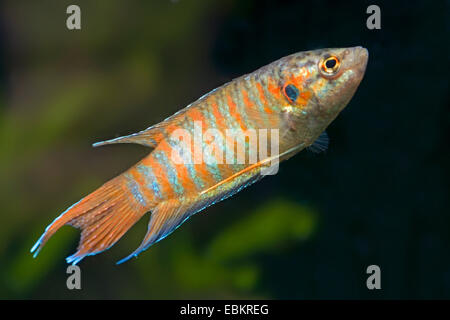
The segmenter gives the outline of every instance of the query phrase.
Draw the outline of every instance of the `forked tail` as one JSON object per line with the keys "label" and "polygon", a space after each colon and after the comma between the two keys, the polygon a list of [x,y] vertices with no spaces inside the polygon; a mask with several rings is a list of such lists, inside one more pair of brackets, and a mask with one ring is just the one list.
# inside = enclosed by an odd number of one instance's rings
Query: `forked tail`
{"label": "forked tail", "polygon": [[81,236],[77,251],[76,253],[66,259],[68,263],[76,264],[87,256],[97,254],[108,249],[116,243],[149,209],[142,199],[133,194],[129,187],[127,177],[123,174],[106,183],[95,191],[70,207],[50,224],[31,250],[35,257],[53,234],[64,225],[69,225],[81,229]]}

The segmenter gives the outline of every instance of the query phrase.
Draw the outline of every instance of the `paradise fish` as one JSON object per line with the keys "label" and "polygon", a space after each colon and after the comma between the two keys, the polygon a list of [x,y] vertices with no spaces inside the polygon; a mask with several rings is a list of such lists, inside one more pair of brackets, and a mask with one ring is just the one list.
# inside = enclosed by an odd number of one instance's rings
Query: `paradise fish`
{"label": "paradise fish", "polygon": [[[247,75],[242,76],[212,91],[165,120],[138,133],[94,144],[98,146],[117,143],[136,143],[153,148],[149,155],[122,174],[114,178],[66,210],[50,224],[31,250],[35,257],[51,236],[63,225],[70,225],[81,229],[81,238],[76,253],[66,259],[68,263],[76,264],[87,256],[97,254],[112,247],[146,212],[151,212],[148,230],[140,246],[130,255],[118,262],[126,261],[167,236],[191,216],[209,206],[230,196],[263,177],[263,171],[271,166],[273,160],[284,160],[308,147],[323,149],[328,145],[324,131],[351,99],[364,75],[368,58],[368,51],[360,46],[351,48],[323,49],[296,53],[280,59]],[[246,132],[250,130],[274,129],[279,130],[276,153],[272,151],[252,164],[235,162],[222,163],[216,153],[212,154],[209,141],[202,140],[191,143],[174,137],[174,133],[182,130],[194,136],[199,126],[201,134],[212,128],[221,133],[231,130]],[[208,161],[175,161],[173,155],[191,154],[201,150]],[[217,150],[225,151],[231,147],[226,140]],[[249,142],[240,140],[245,151],[249,151]],[[231,146],[234,151],[234,141]]]}

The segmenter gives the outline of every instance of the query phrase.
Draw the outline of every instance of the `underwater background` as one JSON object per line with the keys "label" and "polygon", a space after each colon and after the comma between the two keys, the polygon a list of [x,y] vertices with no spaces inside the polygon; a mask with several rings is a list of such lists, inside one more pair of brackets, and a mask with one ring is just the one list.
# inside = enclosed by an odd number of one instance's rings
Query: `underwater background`
{"label": "underwater background", "polygon": [[[450,129],[448,65],[449,1],[282,1],[202,0],[118,1],[9,1],[0,3],[0,299],[231,299],[254,298],[295,299],[450,298],[449,138]],[[115,263],[138,247],[149,222],[145,217],[110,250],[81,262],[82,290],[68,290],[65,257],[75,252],[80,232],[67,226],[54,235],[36,259],[28,252],[48,224],[65,209],[145,156],[150,150],[136,145],[116,145],[93,149],[91,143],[133,133],[158,122],[225,82],[294,52],[326,47],[345,47],[358,45],[368,48],[370,55],[365,78],[348,106],[329,127],[330,147],[325,154],[303,152],[281,165],[279,173],[192,217],[183,227],[133,260],[118,267]],[[66,28],[66,7],[73,3],[80,6],[82,30],[71,31]],[[366,29],[366,8],[372,3],[381,7],[381,30]],[[373,263],[381,268],[381,290],[366,289],[366,268]]]}

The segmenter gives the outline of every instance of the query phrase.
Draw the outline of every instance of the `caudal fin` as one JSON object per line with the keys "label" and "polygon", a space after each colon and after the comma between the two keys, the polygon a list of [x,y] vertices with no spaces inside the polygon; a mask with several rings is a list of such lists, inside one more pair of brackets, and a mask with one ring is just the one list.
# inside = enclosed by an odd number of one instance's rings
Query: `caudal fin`
{"label": "caudal fin", "polygon": [[148,210],[148,209],[135,199],[128,188],[126,178],[123,174],[106,183],[98,189],[75,204],[70,207],[50,224],[31,250],[35,257],[53,234],[64,225],[69,225],[81,229],[81,236],[77,252],[65,259],[69,263],[76,264],[87,256],[97,254],[108,249],[116,243]]}

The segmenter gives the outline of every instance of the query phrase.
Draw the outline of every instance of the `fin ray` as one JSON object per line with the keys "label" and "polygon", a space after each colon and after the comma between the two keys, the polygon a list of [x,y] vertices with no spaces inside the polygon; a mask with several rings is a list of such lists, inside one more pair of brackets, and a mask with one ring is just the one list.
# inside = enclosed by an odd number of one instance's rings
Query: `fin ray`
{"label": "fin ray", "polygon": [[124,143],[131,143],[138,144],[153,148],[157,146],[157,144],[161,141],[162,137],[157,137],[159,131],[157,130],[146,129],[146,130],[136,133],[116,138],[108,140],[97,142],[92,145],[93,147],[97,147],[111,144]]}
{"label": "fin ray", "polygon": [[193,105],[189,105],[171,116],[167,118],[163,121],[148,128],[139,132],[124,136],[94,143],[92,147],[97,147],[111,144],[124,143],[131,143],[143,145],[148,147],[155,148],[164,138],[164,130],[169,126],[174,124],[178,124],[185,119],[185,114]]}
{"label": "fin ray", "polygon": [[134,198],[127,193],[128,191],[124,186],[126,183],[124,175],[120,175],[106,183],[98,189],[69,208],[49,225],[31,250],[35,257],[53,234],[64,225],[70,225],[81,230],[81,235],[77,251],[65,260],[69,263],[76,264],[86,256],[98,254],[110,248],[149,210],[133,200]]}
{"label": "fin ray", "polygon": [[[261,179],[263,176],[259,174],[261,168],[259,167],[250,171],[246,171],[247,177],[238,181],[235,179],[210,190],[194,197],[181,200],[175,199],[166,200],[158,205],[152,212],[147,232],[140,246],[131,254],[117,262],[118,265],[134,257],[154,244],[162,240],[170,234],[194,214],[218,202],[230,197],[250,185]],[[218,193],[217,190],[220,186],[222,188]]]}
{"label": "fin ray", "polygon": [[311,146],[308,147],[308,151],[309,150],[315,153],[320,153],[326,151],[328,148],[329,142],[329,138],[326,132],[324,130],[314,142]]}

